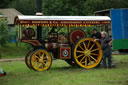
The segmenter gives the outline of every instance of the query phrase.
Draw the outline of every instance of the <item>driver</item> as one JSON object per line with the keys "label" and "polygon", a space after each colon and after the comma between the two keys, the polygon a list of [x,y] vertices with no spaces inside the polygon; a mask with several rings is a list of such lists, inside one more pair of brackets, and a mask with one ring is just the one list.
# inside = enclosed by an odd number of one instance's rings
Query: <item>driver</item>
{"label": "driver", "polygon": [[90,36],[95,39],[100,39],[101,37],[101,33],[96,30],[98,29],[93,29],[93,34]]}
{"label": "driver", "polygon": [[58,27],[54,26],[53,26],[50,32],[49,33],[49,34],[54,33],[55,33],[55,29]]}

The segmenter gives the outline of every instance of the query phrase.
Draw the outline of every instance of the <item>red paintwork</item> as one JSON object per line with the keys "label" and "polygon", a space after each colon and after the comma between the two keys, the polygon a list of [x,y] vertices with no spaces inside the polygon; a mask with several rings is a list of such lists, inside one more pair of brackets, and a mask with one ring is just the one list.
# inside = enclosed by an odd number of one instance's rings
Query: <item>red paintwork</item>
{"label": "red paintwork", "polygon": [[79,39],[86,36],[84,32],[81,30],[73,30],[71,33],[70,37],[71,41],[72,45],[73,44]]}
{"label": "red paintwork", "polygon": [[[111,21],[72,21],[60,20],[62,21],[56,20],[57,21],[49,20],[46,21],[45,19],[45,21],[41,20],[42,21],[36,20],[31,21],[33,20],[15,20],[15,24],[18,23],[26,25],[24,24],[28,25],[26,24],[33,25],[43,25],[41,26],[45,25],[54,26],[61,25],[59,26],[69,25],[79,25],[77,26],[84,25],[89,25],[87,24],[91,25],[102,24],[111,24]],[[74,23],[75,23],[76,24],[74,24]]]}
{"label": "red paintwork", "polygon": [[41,43],[37,40],[22,40],[22,42],[30,43],[31,44],[35,46],[35,45],[39,45],[40,47]]}
{"label": "red paintwork", "polygon": [[[71,59],[71,48],[69,47],[64,47],[60,48],[60,59]],[[68,55],[66,56],[63,55],[64,50],[66,50],[68,53]]]}

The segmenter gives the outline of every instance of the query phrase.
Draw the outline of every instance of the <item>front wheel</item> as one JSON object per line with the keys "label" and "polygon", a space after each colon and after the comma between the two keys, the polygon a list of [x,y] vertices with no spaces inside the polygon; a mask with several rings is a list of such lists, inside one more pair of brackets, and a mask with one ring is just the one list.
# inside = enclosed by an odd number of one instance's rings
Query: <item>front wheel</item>
{"label": "front wheel", "polygon": [[30,58],[30,64],[32,68],[36,71],[41,71],[48,70],[51,66],[52,62],[52,58],[49,52],[43,49],[39,49],[35,50],[32,54]]}
{"label": "front wheel", "polygon": [[29,59],[31,55],[34,50],[35,49],[32,49],[28,51],[25,57],[25,62],[27,66],[27,67],[31,69],[31,65],[30,64]]}
{"label": "front wheel", "polygon": [[74,60],[77,64],[78,65],[83,68],[93,68],[97,66],[100,62],[102,59],[102,50],[100,45],[99,42],[94,42],[94,39],[90,38],[82,38],[80,39],[74,44],[73,49],[74,47],[73,52],[73,56]]}

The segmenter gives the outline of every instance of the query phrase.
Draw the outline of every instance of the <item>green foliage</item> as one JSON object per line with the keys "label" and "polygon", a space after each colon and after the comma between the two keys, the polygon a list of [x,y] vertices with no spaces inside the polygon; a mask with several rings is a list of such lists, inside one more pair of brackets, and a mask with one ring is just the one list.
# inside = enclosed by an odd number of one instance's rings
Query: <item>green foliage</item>
{"label": "green foliage", "polygon": [[42,12],[43,10],[44,15],[70,15],[74,16],[72,15],[84,16],[89,15],[93,15],[94,11],[102,10],[106,9],[117,8],[124,8],[128,7],[128,1],[124,0],[43,0],[43,7]]}
{"label": "green foliage", "polygon": [[17,10],[26,15],[31,15],[36,13],[36,0],[15,0],[11,2],[9,6],[9,7],[17,9]]}
{"label": "green foliage", "polygon": [[[43,4],[42,11],[44,14],[45,15],[84,15],[82,16],[89,15],[93,15],[94,11],[106,9],[115,8],[127,8],[128,6],[128,1],[126,0],[41,0],[44,2],[42,2]],[[36,11],[37,3],[36,5],[36,0],[1,0],[0,7],[0,8],[4,8],[8,7],[15,8],[22,13],[26,15],[30,15],[34,14],[35,16]]]}
{"label": "green foliage", "polygon": [[8,28],[7,22],[3,20],[0,20],[0,46],[6,46],[7,43],[9,39]]}
{"label": "green foliage", "polygon": [[[128,1],[126,0],[42,0],[43,2],[42,11],[44,14],[45,15],[83,15],[81,16],[89,15],[93,15],[94,11],[103,10],[103,9],[118,8],[127,8],[128,6]],[[7,6],[13,8],[15,8],[22,13],[26,15],[35,15],[37,6],[36,7],[37,3],[36,5],[36,0],[2,0],[0,6],[1,7],[7,7]],[[9,3],[9,6],[8,5]]]}
{"label": "green foliage", "polygon": [[0,0],[0,8],[6,8],[10,2],[10,0]]}

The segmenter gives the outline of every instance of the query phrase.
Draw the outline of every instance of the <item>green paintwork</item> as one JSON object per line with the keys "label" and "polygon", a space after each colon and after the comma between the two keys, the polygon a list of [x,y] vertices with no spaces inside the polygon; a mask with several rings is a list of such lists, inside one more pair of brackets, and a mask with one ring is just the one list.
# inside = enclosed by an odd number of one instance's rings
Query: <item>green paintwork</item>
{"label": "green paintwork", "polygon": [[119,40],[114,40],[113,43],[113,50],[126,49],[128,49],[128,39],[121,39]]}

